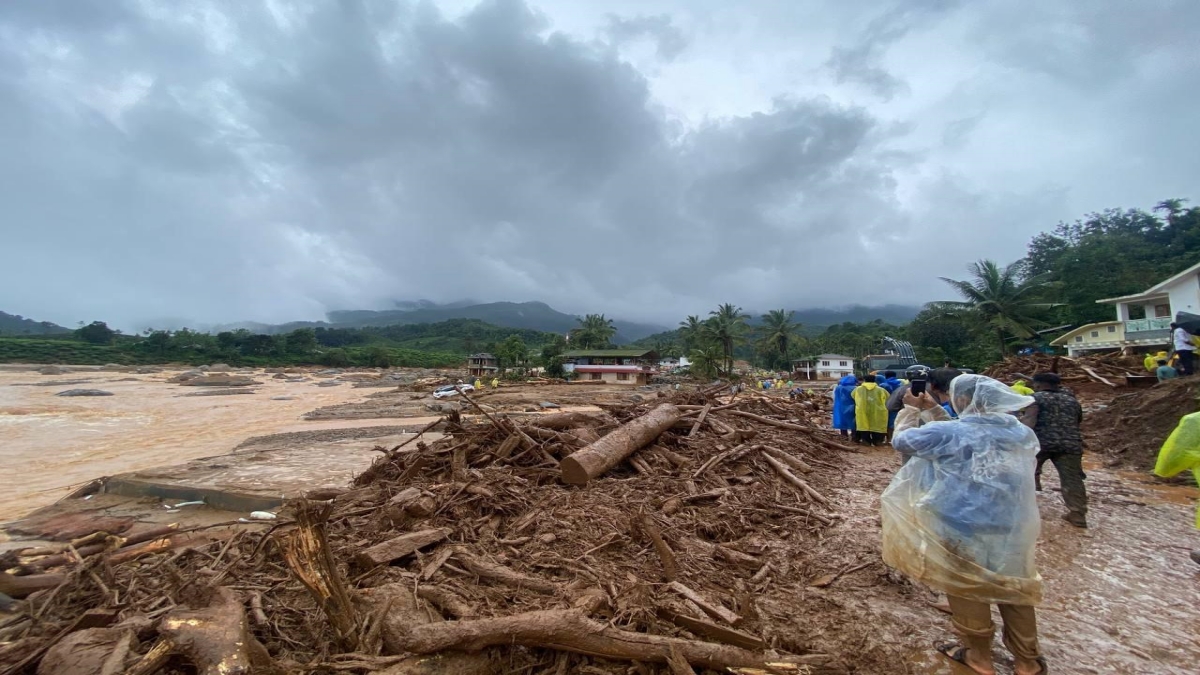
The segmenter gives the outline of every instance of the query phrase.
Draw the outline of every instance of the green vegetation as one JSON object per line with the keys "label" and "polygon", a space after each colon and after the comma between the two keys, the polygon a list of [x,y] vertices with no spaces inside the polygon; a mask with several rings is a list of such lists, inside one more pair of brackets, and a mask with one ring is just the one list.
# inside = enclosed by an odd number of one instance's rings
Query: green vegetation
{"label": "green vegetation", "polygon": [[617,331],[612,320],[607,318],[602,314],[588,314],[582,319],[578,319],[579,326],[570,331],[572,347],[583,349],[604,349],[612,346],[612,341]]}
{"label": "green vegetation", "polygon": [[13,315],[0,311],[0,335],[45,335],[70,333],[70,329],[45,321],[40,322],[25,318],[20,315]]}

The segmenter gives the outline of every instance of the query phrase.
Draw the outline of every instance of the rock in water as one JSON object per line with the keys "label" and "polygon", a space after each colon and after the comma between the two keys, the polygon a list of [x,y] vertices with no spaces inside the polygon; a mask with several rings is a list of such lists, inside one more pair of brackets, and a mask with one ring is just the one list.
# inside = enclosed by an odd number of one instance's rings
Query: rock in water
{"label": "rock in water", "polygon": [[561,406],[552,402],[544,401],[540,403],[541,408],[546,409],[556,409],[561,408]]}
{"label": "rock in water", "polygon": [[93,396],[110,396],[115,395],[111,392],[97,389],[73,389],[60,392],[56,396],[71,396],[69,397],[80,396],[90,397]]}

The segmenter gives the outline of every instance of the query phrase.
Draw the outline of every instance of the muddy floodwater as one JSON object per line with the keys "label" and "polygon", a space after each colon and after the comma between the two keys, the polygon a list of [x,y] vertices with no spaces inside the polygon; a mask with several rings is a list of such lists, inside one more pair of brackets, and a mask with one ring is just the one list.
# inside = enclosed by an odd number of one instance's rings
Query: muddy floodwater
{"label": "muddy floodwater", "polygon": [[[41,375],[33,371],[0,371],[0,453],[6,470],[0,473],[0,522],[11,520],[60,498],[70,487],[105,475],[145,469],[228,452],[248,437],[306,428],[301,416],[314,408],[359,400],[376,389],[354,389],[349,383],[330,387],[316,387],[317,380],[286,382],[258,373],[254,395],[189,396],[211,387],[185,387],[165,381],[179,371],[140,375],[117,372],[75,372],[64,375]],[[101,389],[114,395],[99,397],[58,397],[59,392],[78,388]],[[375,420],[339,422],[340,428],[380,423]],[[44,385],[67,380],[72,384]],[[271,400],[284,395],[293,400]]]}

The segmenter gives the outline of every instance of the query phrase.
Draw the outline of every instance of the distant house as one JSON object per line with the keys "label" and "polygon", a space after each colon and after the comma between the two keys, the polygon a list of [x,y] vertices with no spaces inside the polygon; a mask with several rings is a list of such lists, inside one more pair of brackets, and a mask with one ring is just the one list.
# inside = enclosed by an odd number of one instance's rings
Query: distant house
{"label": "distant house", "polygon": [[477,353],[468,357],[467,369],[471,377],[488,378],[492,378],[497,374],[499,370],[497,357],[489,353]]}
{"label": "distant house", "polygon": [[679,357],[669,357],[663,358],[657,363],[660,370],[668,371],[677,368],[685,368],[690,366],[691,364],[690,360],[685,356]]}
{"label": "distant house", "polygon": [[1125,340],[1125,323],[1118,321],[1111,321],[1090,324],[1077,328],[1066,333],[1053,340],[1050,345],[1067,349],[1069,356],[1074,357],[1090,351],[1114,351],[1123,349]]}
{"label": "distant house", "polygon": [[656,371],[659,354],[653,350],[637,349],[609,349],[605,350],[581,350],[569,351],[564,354],[564,370],[577,375],[576,382],[597,382],[634,385],[645,385]]}
{"label": "distant house", "polygon": [[823,354],[793,362],[793,371],[802,375],[807,379],[838,379],[854,373],[854,361],[852,357],[836,354]]}
{"label": "distant house", "polygon": [[1177,313],[1182,312],[1200,314],[1200,264],[1196,264],[1138,294],[1098,300],[1098,303],[1116,305],[1116,321],[1086,326],[1076,331],[1085,331],[1089,338],[1099,325],[1104,327],[1101,334],[1108,333],[1107,326],[1111,323],[1120,323],[1123,329],[1123,337],[1109,349],[1120,348],[1128,352],[1156,350],[1169,347],[1171,343],[1170,324]]}

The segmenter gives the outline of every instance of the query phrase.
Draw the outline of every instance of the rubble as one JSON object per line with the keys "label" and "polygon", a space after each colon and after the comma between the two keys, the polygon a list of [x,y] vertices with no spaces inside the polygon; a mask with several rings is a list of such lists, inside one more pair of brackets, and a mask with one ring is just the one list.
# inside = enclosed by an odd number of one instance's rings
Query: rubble
{"label": "rubble", "polygon": [[[26,614],[0,627],[0,663],[36,666],[38,656],[62,641],[85,608],[112,610],[150,625],[119,658],[139,673],[173,660],[201,672],[428,672],[429,663],[452,663],[463,672],[542,672],[626,673],[630,661],[673,668],[757,668],[761,672],[846,673],[846,664],[790,637],[791,624],[806,613],[810,621],[842,621],[825,608],[794,607],[786,616],[765,609],[785,605],[819,572],[848,575],[882,563],[846,557],[848,550],[822,552],[822,532],[839,519],[833,487],[841,485],[841,468],[826,458],[853,450],[825,429],[827,398],[808,394],[794,401],[747,393],[730,400],[712,398],[709,392],[675,392],[638,405],[608,405],[603,413],[565,412],[517,420],[497,418],[465,397],[481,417],[469,422],[455,410],[433,422],[445,435],[427,445],[419,435],[389,450],[347,490],[329,493],[330,501],[292,501],[270,528],[230,529],[179,549],[177,532],[130,546],[117,536],[92,535],[101,550],[80,558],[67,552],[24,551],[5,563],[16,579],[34,572],[62,576],[60,585],[31,594]],[[585,467],[586,486],[565,485],[572,463]]]}
{"label": "rubble", "polygon": [[1009,357],[985,370],[983,374],[1007,383],[1020,379],[1029,380],[1032,376],[1042,372],[1051,372],[1059,374],[1065,384],[1093,382],[1114,388],[1128,384],[1126,377],[1142,377],[1148,375],[1137,357],[1123,356],[1118,353],[1101,353],[1077,357],[1057,356],[1042,354]]}
{"label": "rubble", "polygon": [[1087,450],[1107,456],[1109,466],[1125,466],[1147,471],[1152,470],[1162,443],[1175,428],[1182,417],[1200,410],[1200,381],[1194,378],[1186,377],[1163,382],[1150,389],[1118,395],[1105,407],[1085,415],[1084,426]]}

